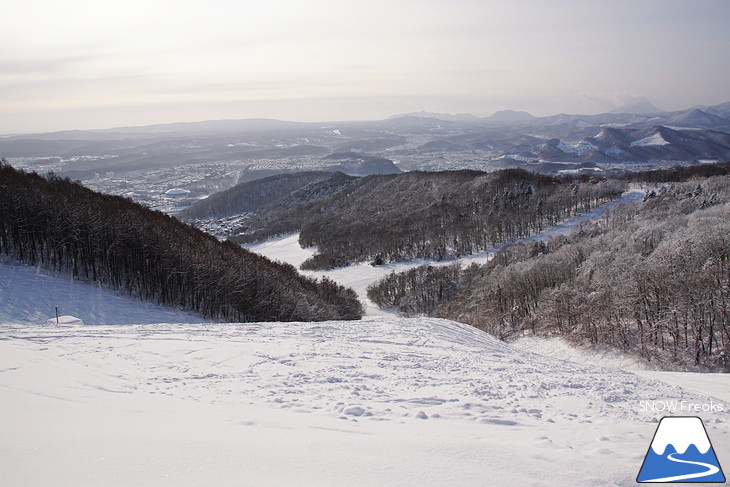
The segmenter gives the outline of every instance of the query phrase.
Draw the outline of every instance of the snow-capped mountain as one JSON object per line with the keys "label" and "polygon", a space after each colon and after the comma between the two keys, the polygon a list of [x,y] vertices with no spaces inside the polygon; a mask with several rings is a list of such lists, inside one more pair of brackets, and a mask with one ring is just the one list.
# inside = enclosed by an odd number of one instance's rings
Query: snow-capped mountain
{"label": "snow-capped mountain", "polygon": [[730,134],[718,131],[671,128],[664,125],[645,128],[626,128],[604,127],[594,136],[585,138],[575,143],[569,143],[559,139],[553,139],[534,145],[522,145],[505,153],[505,157],[510,157],[527,160],[604,163],[664,161],[693,161],[699,159],[713,159],[725,160],[730,158]]}
{"label": "snow-capped mountain", "polygon": [[711,128],[718,127],[725,127],[730,126],[730,119],[724,118],[723,117],[706,112],[698,108],[694,108],[677,114],[665,119],[664,124],[672,126],[683,127]]}
{"label": "snow-capped mountain", "polygon": [[663,136],[660,130],[656,130],[651,134],[641,139],[632,142],[629,144],[633,147],[661,146],[665,145],[670,144]]}
{"label": "snow-capped mountain", "polygon": [[704,111],[724,118],[730,118],[730,102],[727,102],[712,106],[703,106],[697,107]]}

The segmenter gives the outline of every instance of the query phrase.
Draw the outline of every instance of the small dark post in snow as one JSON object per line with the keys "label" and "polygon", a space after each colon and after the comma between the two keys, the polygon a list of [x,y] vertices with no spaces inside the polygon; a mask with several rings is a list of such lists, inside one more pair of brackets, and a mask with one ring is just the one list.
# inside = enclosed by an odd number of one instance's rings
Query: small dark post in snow
{"label": "small dark post in snow", "polygon": [[55,306],[56,320],[58,325],[59,321],[58,306]]}

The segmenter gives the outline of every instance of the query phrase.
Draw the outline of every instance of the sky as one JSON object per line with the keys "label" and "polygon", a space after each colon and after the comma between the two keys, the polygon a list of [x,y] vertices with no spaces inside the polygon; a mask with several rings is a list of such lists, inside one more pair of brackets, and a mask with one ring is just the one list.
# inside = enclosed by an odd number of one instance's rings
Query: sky
{"label": "sky", "polygon": [[371,120],[419,110],[487,115],[501,109],[525,110],[537,115],[604,112],[643,96],[662,109],[675,110],[730,101],[730,28],[730,3],[726,0],[615,0],[599,2],[579,0],[448,0],[306,0],[123,0],[3,0],[0,50],[0,134],[219,119],[266,118],[301,121]]}

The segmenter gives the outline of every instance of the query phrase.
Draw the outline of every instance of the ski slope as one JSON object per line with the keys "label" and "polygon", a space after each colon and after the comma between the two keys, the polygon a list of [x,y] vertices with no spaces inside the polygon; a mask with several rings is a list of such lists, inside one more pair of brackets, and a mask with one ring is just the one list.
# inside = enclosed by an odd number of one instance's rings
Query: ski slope
{"label": "ski slope", "polygon": [[59,315],[70,315],[79,318],[86,324],[139,324],[164,322],[187,323],[198,323],[204,320],[200,316],[144,301],[135,300],[124,294],[100,287],[92,283],[87,283],[75,280],[69,277],[42,271],[30,266],[18,265],[0,261],[0,323],[25,323],[44,324],[48,318],[55,318],[55,308],[58,307]]}
{"label": "ski slope", "polygon": [[[669,398],[703,403],[705,396],[622,370],[593,367],[521,351],[469,326],[439,319],[371,318],[358,322],[219,324],[163,324],[116,326],[70,326],[0,325],[0,458],[0,485],[61,486],[327,485],[480,486],[619,486],[632,485],[659,419],[659,413],[642,412],[638,401]],[[721,462],[730,454],[727,410],[702,416]]]}
{"label": "ski slope", "polygon": [[[467,325],[430,318],[374,317],[358,322],[219,324],[184,323],[196,319],[61,277],[41,274],[31,267],[1,265],[0,280],[3,284],[0,312],[0,485],[56,486],[337,485],[469,485],[539,486],[632,485],[661,413],[646,411],[640,401],[685,400],[696,404],[723,401],[726,409],[702,415],[720,460],[730,452],[727,405],[730,398],[728,375],[630,371],[594,366],[587,351],[567,353],[563,346],[531,347],[542,355],[504,343]],[[66,302],[61,312],[80,316],[87,325],[44,325],[50,304]],[[602,365],[625,365],[605,354]],[[148,324],[166,318],[174,324]]]}
{"label": "ski slope", "polygon": [[[0,486],[255,486],[386,485],[409,486],[632,486],[662,413],[644,408],[646,401],[686,401],[692,404],[723,403],[723,410],[700,413],[721,464],[730,456],[730,382],[728,374],[700,374],[638,370],[644,367],[619,356],[572,349],[563,343],[521,341],[513,347],[467,325],[431,318],[369,317],[359,322],[204,324],[195,316],[141,302],[82,283],[21,266],[0,265]],[[44,325],[59,302],[61,313],[80,317],[87,325]],[[293,259],[295,235],[267,244]],[[307,250],[298,249],[298,258],[304,260]]]}

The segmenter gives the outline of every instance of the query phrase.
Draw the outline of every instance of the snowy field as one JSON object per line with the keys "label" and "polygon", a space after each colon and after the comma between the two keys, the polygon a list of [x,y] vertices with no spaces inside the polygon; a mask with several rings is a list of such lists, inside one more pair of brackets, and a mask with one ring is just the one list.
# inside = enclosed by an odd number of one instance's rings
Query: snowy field
{"label": "snowy field", "polygon": [[[594,486],[632,485],[662,413],[642,411],[642,401],[683,399],[698,404],[718,403],[728,392],[728,381],[715,381],[716,395],[709,397],[617,369],[592,367],[522,351],[467,326],[439,319],[370,318],[362,322],[185,325],[65,326],[0,325],[0,459],[0,485],[138,485],[325,485]],[[721,463],[730,453],[727,410],[701,414]]]}

